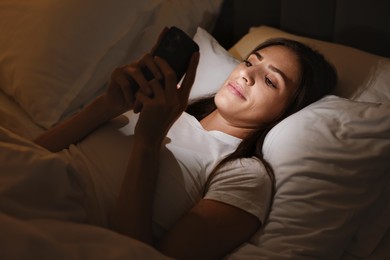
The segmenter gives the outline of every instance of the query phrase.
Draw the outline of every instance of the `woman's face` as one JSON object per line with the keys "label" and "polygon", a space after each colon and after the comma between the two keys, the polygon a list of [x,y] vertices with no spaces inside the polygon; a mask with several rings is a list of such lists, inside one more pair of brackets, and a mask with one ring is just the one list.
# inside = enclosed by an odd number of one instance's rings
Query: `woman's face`
{"label": "woman's face", "polygon": [[233,71],[214,97],[219,112],[224,118],[237,127],[248,128],[257,128],[259,125],[273,121],[282,114],[292,100],[300,82],[301,68],[296,54],[286,47],[277,45],[264,48],[250,55],[247,60],[240,63]]}

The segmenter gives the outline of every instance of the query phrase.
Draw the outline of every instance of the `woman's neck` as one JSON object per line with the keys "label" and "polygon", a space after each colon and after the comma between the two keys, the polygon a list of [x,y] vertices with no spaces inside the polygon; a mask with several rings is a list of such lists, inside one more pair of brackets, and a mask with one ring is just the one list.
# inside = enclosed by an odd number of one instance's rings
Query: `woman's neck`
{"label": "woman's neck", "polygon": [[216,109],[208,115],[201,120],[200,123],[205,130],[208,131],[220,131],[238,138],[242,139],[246,137],[249,133],[253,131],[253,129],[249,129],[236,126],[227,120],[219,113],[218,109]]}

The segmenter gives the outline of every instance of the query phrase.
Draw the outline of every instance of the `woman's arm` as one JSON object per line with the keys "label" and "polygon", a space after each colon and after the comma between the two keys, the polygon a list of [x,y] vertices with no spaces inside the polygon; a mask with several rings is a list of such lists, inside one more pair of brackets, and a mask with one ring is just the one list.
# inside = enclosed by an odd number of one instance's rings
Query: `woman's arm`
{"label": "woman's arm", "polygon": [[177,259],[221,259],[244,242],[248,241],[261,226],[259,219],[239,208],[220,202],[206,199],[202,199],[177,223],[159,243],[156,247],[163,253]]}
{"label": "woman's arm", "polygon": [[[148,85],[140,68],[146,66],[157,80],[161,80],[162,76],[160,70],[155,64],[151,54],[147,53],[137,61],[129,65],[118,68],[112,73],[110,82],[106,92],[77,114],[69,119],[52,128],[34,140],[38,144],[53,152],[59,151],[81,140],[101,125],[111,119],[131,109],[138,113],[142,109],[142,105],[136,100],[130,84],[129,77],[142,85]],[[138,90],[138,93],[142,93],[146,95],[150,95],[150,89],[148,87]],[[168,28],[164,28],[152,50],[156,47]]]}
{"label": "woman's arm", "polygon": [[160,150],[166,135],[172,125],[185,109],[187,105],[189,93],[195,77],[196,69],[200,53],[196,53],[192,58],[184,80],[179,89],[177,87],[176,75],[165,61],[160,58],[156,57],[155,61],[164,76],[164,86],[161,85],[158,80],[154,79],[144,85],[139,81],[140,89],[147,88],[151,91],[152,95],[145,95],[145,91],[138,93],[136,99],[142,107],[135,129],[133,147],[130,155],[127,172],[124,179],[116,205],[110,220],[113,229],[132,237],[153,245],[152,222],[152,212],[156,181],[158,174],[158,170]]}
{"label": "woman's arm", "polygon": [[[135,98],[130,86],[129,77],[136,79],[138,82],[147,83],[142,73],[138,68],[142,66],[147,66],[157,79],[161,78],[161,73],[154,63],[150,54],[146,54],[139,60],[132,64],[118,68],[112,73],[109,85],[105,93],[96,99],[78,113],[69,119],[50,129],[45,133],[38,137],[34,142],[53,152],[59,151],[81,140],[101,125],[111,119],[137,106],[137,110],[142,109],[135,103]],[[149,88],[144,88],[138,92],[144,91],[148,96]]]}
{"label": "woman's arm", "polygon": [[110,220],[112,228],[118,232],[152,245],[154,244],[152,230],[152,207],[154,199],[154,193],[158,171],[160,148],[160,144],[150,144],[139,139],[133,142],[133,148],[131,152],[131,158],[128,164],[128,171],[123,181],[119,196],[117,200],[115,209]]}
{"label": "woman's arm", "polygon": [[40,145],[53,152],[56,152],[68,147],[71,144],[75,143],[79,141],[99,126],[105,122],[110,119],[110,117],[104,108],[104,97],[99,97],[90,104],[84,109],[69,119],[62,123],[52,128],[33,141]]}

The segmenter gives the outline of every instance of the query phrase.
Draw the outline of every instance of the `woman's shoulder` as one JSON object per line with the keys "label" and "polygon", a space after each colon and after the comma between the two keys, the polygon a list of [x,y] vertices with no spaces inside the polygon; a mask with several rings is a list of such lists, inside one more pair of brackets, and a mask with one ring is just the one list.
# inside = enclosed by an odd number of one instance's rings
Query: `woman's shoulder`
{"label": "woman's shoulder", "polygon": [[241,158],[233,160],[227,163],[226,166],[227,168],[231,168],[235,169],[237,168],[243,170],[249,171],[251,170],[262,171],[260,172],[265,171],[265,167],[262,161],[258,158],[254,156],[246,158]]}
{"label": "woman's shoulder", "polygon": [[217,172],[219,172],[214,176],[217,178],[238,178],[242,180],[246,179],[247,180],[262,180],[262,182],[270,178],[262,161],[255,156],[247,158],[241,158],[230,161],[224,164]]}
{"label": "woman's shoulder", "polygon": [[264,165],[261,160],[255,157],[251,157],[249,158],[245,158],[237,159],[227,163],[216,172],[211,181],[206,193],[205,198],[217,200],[229,204],[233,205],[246,211],[258,217],[263,223],[271,201],[273,186],[272,181],[266,170]]}

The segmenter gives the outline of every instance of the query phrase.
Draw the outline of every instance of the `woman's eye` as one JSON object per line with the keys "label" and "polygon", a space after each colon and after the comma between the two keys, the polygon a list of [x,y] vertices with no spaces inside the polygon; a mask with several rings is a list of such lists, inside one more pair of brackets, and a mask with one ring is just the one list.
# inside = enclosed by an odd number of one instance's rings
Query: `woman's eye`
{"label": "woman's eye", "polygon": [[249,61],[250,60],[245,59],[244,61],[243,59],[243,63],[248,67],[252,65]]}
{"label": "woman's eye", "polygon": [[276,88],[276,86],[267,76],[265,79],[265,83],[269,86],[274,87],[272,88]]}

